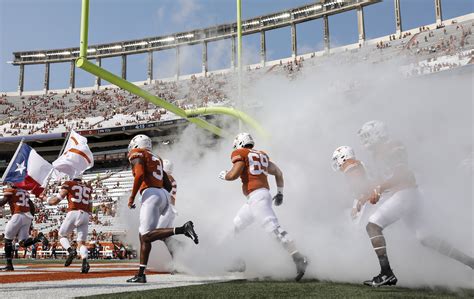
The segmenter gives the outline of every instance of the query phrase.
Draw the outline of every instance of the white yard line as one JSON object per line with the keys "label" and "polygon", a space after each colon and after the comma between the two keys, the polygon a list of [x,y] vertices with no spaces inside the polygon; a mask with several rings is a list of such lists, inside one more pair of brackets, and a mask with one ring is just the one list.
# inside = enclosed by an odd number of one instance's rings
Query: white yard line
{"label": "white yard line", "polygon": [[19,283],[0,284],[0,296],[6,298],[69,298],[81,296],[137,291],[166,288],[213,283],[241,279],[241,275],[215,276],[196,276],[181,274],[170,275],[168,274],[156,274],[152,275],[147,275],[147,284],[139,284],[125,283],[128,276],[90,279],[82,279],[59,281],[27,282]]}

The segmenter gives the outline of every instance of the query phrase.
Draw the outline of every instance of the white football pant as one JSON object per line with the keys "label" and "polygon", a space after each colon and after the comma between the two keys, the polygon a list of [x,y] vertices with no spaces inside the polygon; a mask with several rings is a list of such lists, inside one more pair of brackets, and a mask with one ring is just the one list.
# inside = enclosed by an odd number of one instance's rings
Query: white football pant
{"label": "white football pant", "polygon": [[5,228],[5,239],[13,240],[17,236],[19,241],[25,240],[30,236],[29,232],[31,225],[33,217],[30,212],[25,213],[20,213],[14,214],[8,222]]}
{"label": "white football pant", "polygon": [[247,201],[240,209],[234,219],[234,228],[236,232],[241,231],[247,227],[255,221],[258,221],[261,226],[268,232],[272,232],[279,228],[278,220],[272,208],[272,198],[268,189],[264,188],[260,188],[250,193]]}
{"label": "white football pant", "polygon": [[417,229],[421,215],[420,210],[422,203],[421,195],[418,188],[410,188],[408,189],[404,189],[396,192],[390,197],[384,200],[373,214],[369,218],[369,222],[373,223],[382,228],[384,228],[401,219],[412,229]]}
{"label": "white football pant", "polygon": [[166,214],[167,211],[170,204],[170,195],[165,189],[161,188],[147,188],[143,193],[141,199],[140,218],[139,233],[143,235],[157,228],[159,221],[161,216]]}
{"label": "white football pant", "polygon": [[75,229],[77,229],[77,240],[78,242],[87,240],[88,230],[89,217],[89,213],[81,210],[74,210],[68,212],[59,230],[59,236],[67,238],[68,234],[72,232]]}

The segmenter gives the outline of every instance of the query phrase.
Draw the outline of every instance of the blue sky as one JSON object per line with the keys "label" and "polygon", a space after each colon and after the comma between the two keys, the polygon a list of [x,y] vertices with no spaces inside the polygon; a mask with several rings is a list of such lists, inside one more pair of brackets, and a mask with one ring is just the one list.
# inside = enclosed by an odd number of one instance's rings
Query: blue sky
{"label": "blue sky", "polygon": [[[234,22],[236,13],[235,0],[92,0],[90,8],[90,22],[89,43],[93,44],[125,40],[166,34],[223,23]],[[0,91],[16,91],[18,82],[18,68],[5,62],[12,60],[12,52],[19,51],[71,47],[79,45],[80,0],[0,0]],[[365,8],[366,31],[369,38],[386,35],[395,31],[393,0],[385,1]],[[434,22],[434,0],[401,0],[403,27],[407,29]],[[330,17],[331,46],[342,45],[358,41],[356,13],[353,11]],[[313,1],[307,0],[242,0],[244,19],[302,5]],[[300,53],[323,49],[322,20],[317,20],[297,25],[298,49]],[[267,32],[267,59],[271,60],[291,56],[290,31],[288,27]],[[209,64],[211,70],[230,67],[230,40],[209,43]],[[154,54],[155,76],[162,77],[173,76],[175,68],[174,50],[167,50]],[[442,0],[443,8],[443,17],[447,19],[474,11],[474,0]],[[200,72],[201,68],[201,46],[192,46],[182,50],[182,73]],[[134,55],[128,57],[128,79],[132,81],[146,80],[146,55]],[[44,65],[26,66],[25,90],[39,90],[43,89]],[[69,80],[69,63],[51,65],[51,89],[67,88]],[[245,36],[243,40],[245,60],[250,63],[259,62],[259,35]],[[81,70],[76,70],[76,87],[93,86],[94,78]],[[103,66],[116,74],[120,74],[120,58],[103,59]]]}

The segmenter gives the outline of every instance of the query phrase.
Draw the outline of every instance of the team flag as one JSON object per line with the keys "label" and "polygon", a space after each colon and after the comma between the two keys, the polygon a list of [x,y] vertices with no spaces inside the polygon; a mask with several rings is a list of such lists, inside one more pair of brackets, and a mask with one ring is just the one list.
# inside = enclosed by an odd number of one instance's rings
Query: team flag
{"label": "team flag", "polygon": [[11,183],[20,188],[30,191],[37,196],[45,189],[41,186],[46,184],[48,178],[53,172],[53,166],[39,155],[36,151],[26,144],[22,143],[21,142],[13,158],[8,166],[6,171],[3,176],[2,181],[5,182]]}
{"label": "team flag", "polygon": [[77,175],[81,174],[86,170],[92,168],[94,164],[93,155],[87,143],[87,139],[76,132],[72,130],[67,141],[66,145],[64,149],[64,153],[57,159],[53,163],[54,168],[58,171],[68,175],[71,179]]}

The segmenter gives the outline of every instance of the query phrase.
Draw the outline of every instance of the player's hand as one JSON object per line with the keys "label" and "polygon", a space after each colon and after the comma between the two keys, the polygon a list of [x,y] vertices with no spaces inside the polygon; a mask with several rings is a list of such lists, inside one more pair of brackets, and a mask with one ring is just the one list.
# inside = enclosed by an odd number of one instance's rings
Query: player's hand
{"label": "player's hand", "polygon": [[381,196],[380,191],[378,187],[376,187],[372,192],[369,197],[368,200],[371,204],[375,204],[379,201],[380,197]]}
{"label": "player's hand", "polygon": [[135,209],[136,206],[135,206],[134,202],[134,198],[130,197],[128,203],[128,207],[131,209]]}
{"label": "player's hand", "polygon": [[227,180],[225,178],[227,173],[229,172],[226,170],[224,170],[219,173],[219,178],[223,180]]}
{"label": "player's hand", "polygon": [[43,201],[46,200],[47,197],[44,191],[40,194],[39,193],[38,200],[39,198],[41,202],[45,202]]}
{"label": "player's hand", "polygon": [[283,193],[279,192],[273,197],[274,205],[277,206],[278,206],[282,204],[283,200]]}

